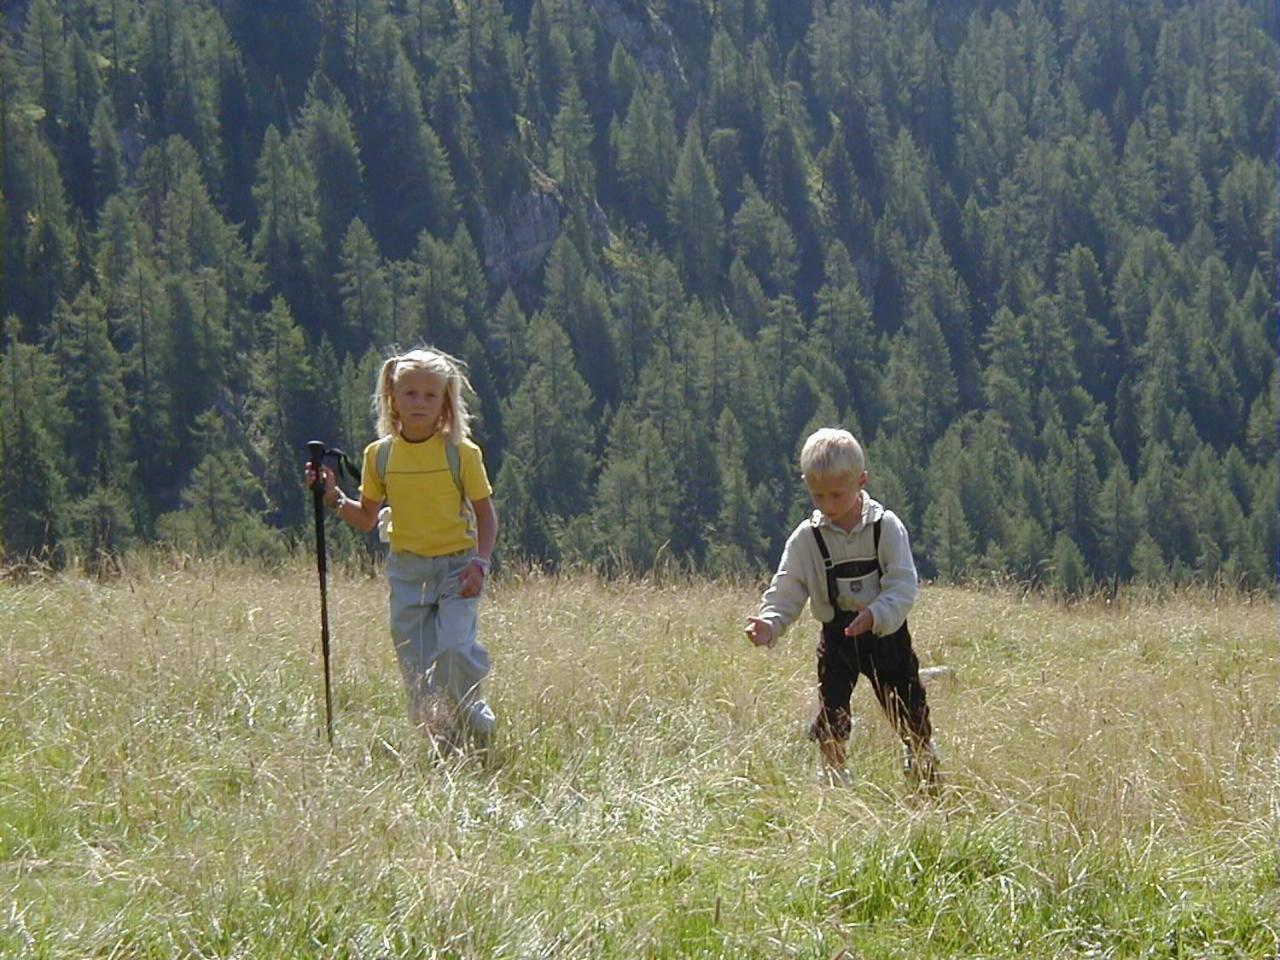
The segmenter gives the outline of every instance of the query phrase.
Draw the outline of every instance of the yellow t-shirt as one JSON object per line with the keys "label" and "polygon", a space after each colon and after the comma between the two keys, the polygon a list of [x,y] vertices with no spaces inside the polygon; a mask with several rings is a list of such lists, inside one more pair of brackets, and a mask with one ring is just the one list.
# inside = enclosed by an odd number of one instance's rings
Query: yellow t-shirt
{"label": "yellow t-shirt", "polygon": [[[449,468],[443,435],[437,434],[424,441],[410,442],[398,436],[393,440],[386,467],[385,486],[378,475],[376,465],[378,440],[365,447],[360,491],[363,497],[386,501],[392,508],[390,544],[392,550],[427,556],[440,556],[472,548],[475,541],[470,519]],[[468,439],[458,443],[460,476],[467,500],[476,501],[490,497],[492,492],[479,447]]]}

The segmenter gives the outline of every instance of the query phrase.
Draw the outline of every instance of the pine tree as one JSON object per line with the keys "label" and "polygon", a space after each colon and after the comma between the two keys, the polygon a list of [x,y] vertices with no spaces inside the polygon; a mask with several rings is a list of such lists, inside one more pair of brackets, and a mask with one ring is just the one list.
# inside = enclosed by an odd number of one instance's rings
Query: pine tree
{"label": "pine tree", "polygon": [[261,464],[261,486],[269,507],[264,518],[275,527],[299,527],[304,520],[304,499],[298,495],[298,455],[305,447],[317,420],[314,372],[307,353],[305,341],[283,298],[276,297],[263,320],[261,345],[252,362],[250,391],[247,401],[251,449],[256,462]]}
{"label": "pine tree", "polygon": [[68,501],[60,437],[69,419],[65,406],[66,389],[58,376],[54,358],[37,346],[19,341],[20,324],[12,315],[4,324],[4,349],[0,359],[0,557],[7,565],[25,562],[60,564],[64,557],[65,542],[69,532]]}
{"label": "pine tree", "polygon": [[668,450],[654,426],[646,421],[637,423],[629,409],[624,406],[613,419],[605,460],[595,495],[593,513],[602,553],[612,561],[616,569],[629,572],[649,569],[671,537],[676,507],[677,484]]}
{"label": "pine tree", "polygon": [[458,270],[459,265],[451,245],[424,231],[414,253],[410,283],[413,294],[413,306],[409,331],[417,337],[453,353],[460,352],[465,333],[465,315],[461,306],[466,295]]}
{"label": "pine tree", "polygon": [[100,100],[94,113],[90,135],[92,155],[92,196],[91,209],[96,213],[121,187],[125,178],[124,163],[120,144],[115,132],[115,118],[108,99]]}
{"label": "pine tree", "polygon": [[85,289],[72,304],[60,303],[52,331],[52,346],[67,390],[65,400],[68,417],[75,426],[76,442],[69,445],[67,465],[74,493],[81,494],[97,487],[123,487],[127,481],[127,423],[120,359],[109,337],[105,309],[101,302]]}
{"label": "pine tree", "polygon": [[0,295],[0,309],[11,311],[24,321],[23,335],[31,338],[48,326],[57,300],[67,292],[70,282],[71,252],[75,244],[69,219],[67,199],[54,155],[42,141],[29,131],[20,133],[12,126],[4,144],[4,153],[13,157],[9,163],[10,183],[3,185],[8,215],[4,220],[3,263],[4,290]]}
{"label": "pine tree", "polygon": [[[193,428],[197,448],[206,451],[190,474],[181,496],[182,509],[161,516],[156,523],[160,538],[182,549],[204,554],[226,551],[233,555],[281,556],[284,547],[264,523],[261,514],[262,493],[254,481],[242,449],[232,444],[225,424],[217,413],[211,410],[203,413],[195,422]],[[299,483],[298,495],[301,500],[305,491]]]}
{"label": "pine tree", "polygon": [[68,417],[75,426],[76,442],[69,445],[68,490],[77,499],[69,517],[74,537],[84,551],[90,571],[100,574],[112,569],[133,528],[126,495],[132,483],[132,466],[128,461],[128,425],[120,359],[108,335],[106,312],[102,302],[85,290],[69,305],[61,303],[55,317],[53,332],[54,351],[67,387],[65,401]]}
{"label": "pine tree", "polygon": [[518,560],[555,568],[560,562],[561,552],[556,533],[557,521],[530,491],[529,485],[534,478],[529,467],[517,454],[508,453],[504,458],[495,483],[495,497],[502,506],[502,518],[504,554]]}
{"label": "pine tree", "polygon": [[[1164,561],[1170,565],[1170,571],[1176,576],[1180,567],[1194,559],[1194,546],[1188,514],[1192,501],[1187,494],[1168,448],[1163,444],[1152,441],[1143,450],[1141,465],[1134,491],[1134,497],[1143,531],[1155,542]],[[1140,577],[1144,574],[1135,556],[1134,566]]]}
{"label": "pine tree", "polygon": [[859,411],[865,423],[874,423],[878,416],[877,402],[880,365],[875,349],[875,332],[870,309],[847,249],[838,240],[828,247],[825,269],[826,281],[816,294],[816,311],[813,334],[817,342],[822,344],[837,367],[843,371],[847,397],[852,407]]}
{"label": "pine tree", "polygon": [[926,508],[924,520],[924,532],[929,556],[939,576],[948,581],[955,581],[967,573],[973,560],[974,539],[959,495],[955,489],[948,488]]}
{"label": "pine tree", "polygon": [[592,130],[586,104],[576,82],[572,79],[561,88],[558,111],[553,124],[548,170],[569,198],[591,199],[595,194],[596,172],[591,156],[592,142]]}
{"label": "pine tree", "polygon": [[358,217],[350,222],[343,240],[337,276],[342,307],[344,342],[348,344],[362,344],[372,342],[380,344],[394,342],[396,338],[391,322],[392,298],[375,239]]}
{"label": "pine tree", "polygon": [[257,171],[257,180],[253,193],[258,210],[258,225],[253,242],[253,253],[264,265],[268,282],[275,291],[285,296],[294,310],[303,315],[312,315],[317,306],[316,285],[322,252],[321,238],[316,218],[317,195],[314,174],[299,141],[285,142],[273,125],[267,129]]}
{"label": "pine tree", "polygon": [[732,411],[726,407],[720,415],[716,430],[716,472],[720,501],[707,554],[707,566],[713,572],[735,573],[751,571],[764,554],[764,542],[752,506],[752,493],[746,469],[747,448],[742,430]]}
{"label": "pine tree", "polygon": [[365,182],[372,184],[395,184],[397,188],[372,191],[368,208],[369,225],[385,254],[394,260],[408,256],[424,227],[439,237],[453,231],[458,203],[448,159],[436,134],[425,118],[415,74],[401,47],[398,31],[386,17],[369,27],[370,34],[359,62],[363,97],[355,121],[361,157],[365,167]]}
{"label": "pine tree", "polygon": [[686,287],[705,296],[719,288],[724,241],[723,215],[713,174],[703,154],[700,134],[692,121],[688,126],[667,202],[667,217]]}
{"label": "pine tree", "polygon": [[625,118],[618,128],[613,145],[619,178],[630,193],[634,214],[656,232],[660,226],[671,180],[677,165],[679,148],[674,113],[666,88],[661,80],[656,80],[637,89],[631,99]]}
{"label": "pine tree", "polygon": [[1098,559],[1099,524],[1098,511],[1098,497],[1100,485],[1094,458],[1086,443],[1077,435],[1070,444],[1062,460],[1050,459],[1046,473],[1050,481],[1050,496],[1060,529],[1067,535],[1083,557],[1086,564],[1093,565]]}
{"label": "pine tree", "polygon": [[[544,518],[566,518],[585,511],[592,464],[594,433],[589,416],[593,401],[588,387],[575,367],[572,349],[566,333],[552,320],[541,313],[532,320],[529,331],[531,365],[503,411],[507,437],[506,449],[523,464],[522,486],[531,503]],[[530,544],[525,544],[526,552],[534,553]]]}
{"label": "pine tree", "polygon": [[499,372],[506,382],[518,382],[524,374],[529,363],[528,322],[515,295],[509,288],[503,294],[494,310],[490,325],[490,336]]}
{"label": "pine tree", "polygon": [[1055,538],[1052,555],[1052,585],[1059,595],[1066,599],[1076,598],[1089,589],[1092,585],[1085,559],[1069,535],[1061,531]]}
{"label": "pine tree", "polygon": [[742,260],[771,296],[791,294],[797,267],[796,257],[797,244],[793,233],[784,218],[759,192],[749,179],[743,184],[744,201],[732,220],[730,235],[733,252]]}
{"label": "pine tree", "polygon": [[314,215],[319,241],[317,272],[320,279],[325,281],[337,273],[350,225],[361,213],[364,188],[364,170],[349,111],[342,96],[334,94],[332,103],[327,103],[318,96],[313,84],[302,112],[300,136],[313,171],[316,201]]}
{"label": "pine tree", "polygon": [[1139,534],[1138,519],[1133,502],[1133,490],[1124,464],[1116,464],[1107,476],[1099,495],[1099,558],[1098,569],[1101,576],[1111,581],[1113,586],[1122,580],[1127,580],[1132,573],[1131,559]]}

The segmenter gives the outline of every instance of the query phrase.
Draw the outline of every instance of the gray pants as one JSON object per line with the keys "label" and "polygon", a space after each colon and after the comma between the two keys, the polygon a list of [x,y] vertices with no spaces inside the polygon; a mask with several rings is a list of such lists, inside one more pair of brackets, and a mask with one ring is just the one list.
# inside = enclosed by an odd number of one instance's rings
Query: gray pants
{"label": "gray pants", "polygon": [[389,600],[391,633],[406,689],[410,719],[416,725],[424,725],[437,733],[458,732],[488,738],[495,724],[494,714],[480,696],[480,684],[490,669],[487,651],[476,640],[479,597],[464,598],[459,595],[459,575],[471,557],[469,552],[430,558],[404,552],[390,552],[385,566],[390,590]]}

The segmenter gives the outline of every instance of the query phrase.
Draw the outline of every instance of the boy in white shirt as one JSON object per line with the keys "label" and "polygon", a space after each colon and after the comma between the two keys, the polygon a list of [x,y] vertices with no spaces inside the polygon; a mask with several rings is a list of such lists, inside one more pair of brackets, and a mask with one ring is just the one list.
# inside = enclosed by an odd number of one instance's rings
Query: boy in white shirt
{"label": "boy in white shirt", "polygon": [[879,701],[904,743],[904,772],[925,784],[936,783],[937,764],[926,697],[906,620],[917,595],[918,583],[907,532],[899,517],[864,492],[867,477],[863,449],[849,431],[823,427],[807,438],[800,456],[801,473],[816,510],[789,535],[780,563],[755,617],[750,617],[745,631],[755,645],[771,646],[802,611],[806,599],[823,626],[817,652],[820,707],[808,735],[819,743],[827,782],[847,782],[845,744],[851,729],[849,702],[859,673],[867,676]]}

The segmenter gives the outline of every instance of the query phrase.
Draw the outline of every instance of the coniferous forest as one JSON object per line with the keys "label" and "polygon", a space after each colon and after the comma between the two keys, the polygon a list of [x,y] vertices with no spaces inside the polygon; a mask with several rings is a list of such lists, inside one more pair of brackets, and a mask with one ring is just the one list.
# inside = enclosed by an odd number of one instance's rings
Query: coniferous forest
{"label": "coniferous forest", "polygon": [[[0,548],[4,561],[102,565],[136,545],[274,557],[311,536],[310,496],[300,481],[307,439],[357,452],[373,438],[369,404],[377,365],[395,345],[433,344],[468,360],[507,560],[640,572],[660,563],[717,573],[764,571],[807,506],[795,463],[799,442],[815,425],[844,424],[866,442],[872,493],[905,518],[923,575],[949,580],[997,576],[1074,593],[1096,583],[1209,581],[1256,587],[1274,583],[1277,546],[1277,46],[1271,6],[1258,0],[350,0],[35,0],[5,3],[0,65]],[[349,531],[332,531],[340,551],[376,549]]]}

